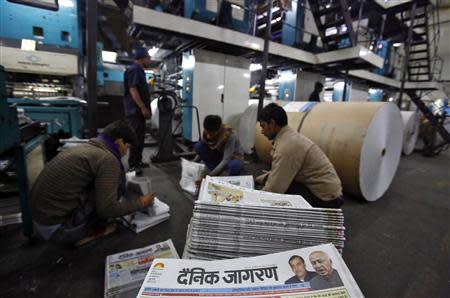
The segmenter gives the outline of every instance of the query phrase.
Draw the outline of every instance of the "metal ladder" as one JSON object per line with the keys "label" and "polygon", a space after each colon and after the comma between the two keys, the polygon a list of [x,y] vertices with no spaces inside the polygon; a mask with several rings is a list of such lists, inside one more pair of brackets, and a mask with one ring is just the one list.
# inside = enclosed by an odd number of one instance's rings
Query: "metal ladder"
{"label": "metal ladder", "polygon": [[[408,33],[405,42],[405,53],[402,77],[402,81],[399,100],[398,104],[401,108],[402,93],[406,93],[424,115],[433,127],[436,132],[440,134],[443,139],[442,144],[431,144],[427,150],[428,154],[432,155],[445,145],[450,144],[450,134],[443,125],[443,117],[435,116],[425,104],[422,99],[423,91],[419,89],[419,95],[416,90],[404,90],[407,71],[409,81],[416,82],[424,82],[433,80],[436,69],[432,69],[431,65],[429,37],[428,23],[429,3],[418,1],[412,3],[410,10],[401,12],[401,17],[403,21],[408,27]],[[433,52],[436,56],[437,51]],[[434,39],[438,38],[434,35]]]}
{"label": "metal ladder", "polygon": [[309,0],[309,4],[321,39],[323,44],[323,47],[325,51],[335,50],[341,48],[356,46],[356,36],[352,24],[350,13],[350,4],[351,0]]}

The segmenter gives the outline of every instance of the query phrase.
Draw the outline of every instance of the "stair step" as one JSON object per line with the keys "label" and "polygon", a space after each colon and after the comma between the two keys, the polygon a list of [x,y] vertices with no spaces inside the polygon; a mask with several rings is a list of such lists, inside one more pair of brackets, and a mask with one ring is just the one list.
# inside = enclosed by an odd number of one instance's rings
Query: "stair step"
{"label": "stair step", "polygon": [[428,82],[432,80],[430,79],[416,80],[410,79],[408,80],[411,82]]}
{"label": "stair step", "polygon": [[342,20],[339,20],[323,24],[322,23],[319,27],[319,30],[326,30],[327,28],[341,26],[339,25],[345,24],[345,20],[344,19],[340,19]]}
{"label": "stair step", "polygon": [[[414,19],[416,20],[417,19],[424,18],[426,15],[426,13],[424,13],[416,15]],[[411,17],[407,17],[402,20],[405,22],[411,20]]]}
{"label": "stair step", "polygon": [[412,40],[411,45],[415,46],[417,45],[428,44],[427,40],[421,40],[417,41],[413,41]]}
{"label": "stair step", "polygon": [[428,62],[427,64],[420,65],[416,65],[408,66],[409,69],[413,69],[420,68],[428,67],[429,66]]}
{"label": "stair step", "polygon": [[421,24],[416,24],[412,27],[415,28],[422,28],[426,27],[426,23],[419,23]]}
{"label": "stair step", "polygon": [[339,12],[341,10],[341,6],[339,4],[337,5],[331,6],[327,8],[321,9],[318,11],[318,15],[321,16],[329,14],[335,12]]}
{"label": "stair step", "polygon": [[428,50],[426,49],[422,50],[420,50],[410,51],[410,54],[424,53],[428,53]]}
{"label": "stair step", "polygon": [[337,35],[333,35],[327,36],[321,41],[325,42],[334,41],[338,41],[342,38],[340,37],[348,36],[348,33],[344,33],[344,34]]}
{"label": "stair step", "polygon": [[425,75],[429,75],[431,74],[427,71],[425,72],[411,73],[410,72],[410,76],[418,76]]}
{"label": "stair step", "polygon": [[410,62],[417,61],[423,61],[428,60],[428,57],[424,57],[422,58],[415,58],[407,60]]}

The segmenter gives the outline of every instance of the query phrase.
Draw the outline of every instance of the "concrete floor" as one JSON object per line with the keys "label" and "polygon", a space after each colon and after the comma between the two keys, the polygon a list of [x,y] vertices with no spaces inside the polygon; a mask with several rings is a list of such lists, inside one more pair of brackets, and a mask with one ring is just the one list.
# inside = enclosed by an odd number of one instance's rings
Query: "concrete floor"
{"label": "concrete floor", "polygon": [[[344,259],[366,297],[450,297],[450,152],[429,159],[417,153],[402,159],[397,174],[390,188],[382,199],[372,203],[367,203],[357,199],[348,198],[344,206],[346,233],[346,242],[344,252]],[[183,249],[187,225],[192,213],[193,197],[182,192],[178,184],[180,176],[180,162],[152,165],[149,171],[155,189],[159,198],[171,206],[171,216],[170,220],[136,235],[123,228],[102,240],[80,249],[63,249],[43,243],[29,244],[22,234],[20,224],[0,228],[0,297],[103,297],[105,260],[107,255],[152,244],[171,238],[181,256]],[[260,165],[249,164],[246,169],[261,168]]]}

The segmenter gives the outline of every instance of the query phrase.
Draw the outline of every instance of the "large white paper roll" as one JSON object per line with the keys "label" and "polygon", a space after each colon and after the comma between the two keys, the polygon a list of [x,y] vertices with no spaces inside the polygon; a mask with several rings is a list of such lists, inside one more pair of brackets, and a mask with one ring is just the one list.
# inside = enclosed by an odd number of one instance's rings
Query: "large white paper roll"
{"label": "large white paper roll", "polygon": [[419,132],[420,120],[419,116],[416,112],[408,111],[401,111],[404,129],[403,138],[403,154],[410,155],[413,151],[415,147]]}
{"label": "large white paper roll", "polygon": [[[383,195],[391,183],[399,164],[403,141],[403,126],[400,112],[396,105],[389,103],[341,103],[320,103],[316,105],[307,113],[288,113],[288,122],[289,126],[299,131],[318,145],[332,162],[342,182],[344,190],[347,193],[362,197],[368,201],[375,201]],[[270,161],[270,150],[271,144],[261,133],[257,126],[255,141],[256,151],[260,159],[266,162]]]}
{"label": "large white paper roll", "polygon": [[239,121],[239,125],[237,129],[240,142],[241,146],[245,154],[251,154],[254,146],[255,138],[255,125],[257,121],[257,116],[258,104],[250,104],[247,108],[243,113]]}
{"label": "large white paper roll", "polygon": [[[241,146],[245,154],[251,154],[255,145],[255,124],[257,123],[258,101],[256,100],[249,100],[249,105],[243,113],[242,113],[240,117],[238,126],[236,128],[239,138]],[[263,106],[265,106],[273,101],[268,100],[264,100]]]}

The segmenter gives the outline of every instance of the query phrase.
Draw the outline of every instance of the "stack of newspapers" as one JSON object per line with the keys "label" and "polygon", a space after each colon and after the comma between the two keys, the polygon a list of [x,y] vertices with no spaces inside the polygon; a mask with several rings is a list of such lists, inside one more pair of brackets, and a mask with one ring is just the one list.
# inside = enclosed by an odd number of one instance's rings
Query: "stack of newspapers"
{"label": "stack of newspapers", "polygon": [[342,210],[338,209],[318,208],[311,207],[301,196],[270,193],[246,188],[228,183],[214,177],[206,177],[203,182],[200,191],[198,200],[195,204],[193,216],[188,227],[186,244],[184,249],[183,258],[191,259],[210,260],[253,256],[328,243],[333,243],[341,253],[344,246],[344,219]]}
{"label": "stack of newspapers", "polygon": [[[144,210],[136,212],[133,214],[125,216],[121,218],[123,224],[135,232],[138,233],[146,229],[154,226],[170,218],[170,207],[155,196],[154,204]],[[151,190],[151,181],[149,177],[143,176],[136,176],[134,172],[127,173],[127,197],[134,197],[149,193]]]}
{"label": "stack of newspapers", "polygon": [[153,297],[288,297],[304,298],[349,297],[360,298],[364,296],[338,251],[331,243],[322,245],[253,257],[210,261],[177,259],[155,259],[143,283],[137,296],[138,298]]}
{"label": "stack of newspapers", "polygon": [[164,258],[168,259],[173,258],[178,259],[179,257],[174,247],[172,240],[170,238],[169,240],[148,246],[138,249],[126,251],[112,255],[107,256],[105,270],[105,286],[104,297],[111,298],[121,298],[136,297],[140,287],[152,263],[155,258]]}

